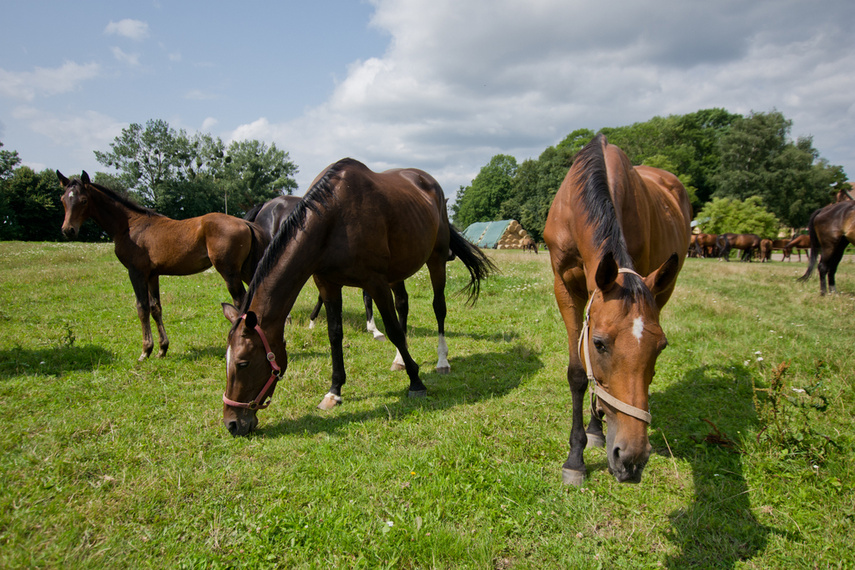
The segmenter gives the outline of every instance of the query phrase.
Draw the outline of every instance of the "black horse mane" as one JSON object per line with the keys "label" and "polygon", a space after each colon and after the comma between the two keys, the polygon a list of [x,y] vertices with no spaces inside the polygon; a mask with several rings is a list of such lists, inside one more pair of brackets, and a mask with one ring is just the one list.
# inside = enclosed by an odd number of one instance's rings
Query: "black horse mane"
{"label": "black horse mane", "polygon": [[[609,188],[608,176],[604,154],[605,147],[608,143],[604,134],[600,133],[575,156],[574,165],[578,168],[575,183],[582,188],[582,202],[584,206],[587,223],[593,228],[593,242],[604,244],[601,250],[601,259],[607,252],[611,252],[619,268],[634,269],[634,263],[628,252],[624,234],[619,223]],[[651,294],[641,279],[626,273],[623,285],[632,299],[640,295]]]}
{"label": "black horse mane", "polygon": [[348,166],[363,164],[353,159],[346,158],[340,160],[328,168],[324,174],[307,192],[288,217],[282,224],[261,259],[250,284],[242,308],[242,313],[246,312],[251,302],[258,284],[266,278],[276,266],[279,259],[287,245],[304,226],[308,210],[318,212],[329,205],[334,197],[333,186],[330,181]]}
{"label": "black horse mane", "polygon": [[[102,185],[91,182],[85,183],[104,194],[110,199],[119,203],[129,209],[137,213],[152,216],[163,216],[163,215],[149,208],[143,207],[132,200],[122,195],[117,192]],[[76,178],[72,180],[80,185],[84,185],[83,181]]]}

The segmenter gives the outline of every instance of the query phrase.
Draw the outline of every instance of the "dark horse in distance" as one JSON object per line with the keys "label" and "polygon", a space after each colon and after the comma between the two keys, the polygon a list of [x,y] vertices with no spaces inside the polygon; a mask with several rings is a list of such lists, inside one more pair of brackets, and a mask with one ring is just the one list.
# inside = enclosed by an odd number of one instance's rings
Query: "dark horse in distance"
{"label": "dark horse in distance", "polygon": [[[651,420],[648,403],[656,359],[668,343],[659,322],[660,312],[672,293],[690,243],[691,206],[683,185],[669,172],[645,166],[632,167],[624,153],[600,134],[580,151],[556,195],[548,215],[544,233],[551,259],[556,300],[567,330],[569,345],[567,377],[572,395],[572,421],[569,456],[563,466],[564,483],[582,485],[586,472],[583,451],[587,444],[606,445],[609,469],[619,481],[639,482],[651,450],[646,429]],[[583,399],[590,380],[593,385],[592,416],[586,433],[583,423]],[[603,437],[602,417],[608,422],[607,436]]]}
{"label": "dark horse in distance", "polygon": [[817,210],[811,216],[808,227],[811,247],[807,272],[798,280],[806,281],[810,278],[819,258],[820,293],[826,295],[826,278],[828,283],[828,288],[832,293],[836,293],[835,278],[836,270],[849,243],[855,244],[855,200],[846,200],[841,202],[834,203]]}
{"label": "dark horse in distance", "polygon": [[470,271],[469,292],[473,302],[480,290],[480,281],[496,268],[479,249],[465,240],[448,222],[443,191],[435,179],[419,169],[396,169],[377,174],[355,159],[341,159],[321,173],[277,233],[259,265],[241,309],[224,303],[224,315],[233,323],[228,338],[223,420],[231,435],[245,435],[257,426],[257,410],[267,408],[275,386],[287,366],[287,350],[283,338],[286,319],[306,281],[313,276],[325,304],[332,361],[332,382],[319,407],[329,409],[342,401],[341,391],[346,379],[343,357],[342,286],[361,287],[372,297],[385,323],[387,335],[401,356],[410,381],[409,395],[422,396],[427,390],[419,376],[419,367],[409,353],[406,338],[407,300],[403,281],[427,264],[433,291],[433,307],[439,329],[437,372],[449,372],[444,328],[446,268],[450,250]]}
{"label": "dark horse in distance", "polygon": [[[252,221],[262,227],[267,233],[271,242],[280,227],[301,200],[300,197],[286,195],[274,198],[254,207],[244,216],[245,220]],[[366,314],[366,329],[373,334],[375,340],[385,340],[385,336],[376,326],[373,315],[373,304],[369,295],[363,289],[363,298]],[[316,320],[323,305],[323,300],[319,297],[318,301],[310,315],[310,328],[314,328]]]}
{"label": "dark horse in distance", "polygon": [[61,229],[67,238],[76,238],[82,223],[91,217],[114,241],[116,256],[127,269],[135,293],[137,310],[143,333],[143,350],[139,360],[149,357],[154,347],[149,316],[154,318],[159,336],[159,357],[165,356],[169,343],[163,323],[159,286],[159,275],[188,275],[201,272],[213,266],[222,276],[234,302],[242,303],[245,293],[244,283],[249,283],[268,242],[264,233],[252,223],[221,213],[212,213],[184,220],[175,220],[138,205],[107,188],[91,182],[85,170],[80,179],[70,180],[57,171],[57,175],[64,189],[62,200],[66,215]]}

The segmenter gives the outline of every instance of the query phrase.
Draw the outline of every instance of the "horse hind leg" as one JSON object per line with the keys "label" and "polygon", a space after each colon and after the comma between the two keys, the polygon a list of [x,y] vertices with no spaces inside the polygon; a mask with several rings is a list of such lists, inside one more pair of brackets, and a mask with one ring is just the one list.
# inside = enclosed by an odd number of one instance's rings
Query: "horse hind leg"
{"label": "horse hind leg", "polygon": [[[408,294],[403,281],[402,281],[391,286],[394,294],[394,300],[395,310],[398,317],[397,321],[406,338],[407,323],[409,306],[408,303]],[[406,363],[400,349],[396,344],[397,353],[389,370],[396,371],[406,370]],[[384,323],[386,321],[384,316]]]}
{"label": "horse hind leg", "polygon": [[162,308],[160,299],[159,284],[159,280],[158,276],[152,276],[149,280],[149,291],[151,314],[156,324],[159,337],[159,347],[158,357],[165,357],[169,346],[169,340],[166,333],[162,317]]}
{"label": "horse hind leg", "polygon": [[395,314],[395,309],[391,290],[387,284],[374,286],[368,290],[386,326],[386,334],[391,343],[395,346],[400,356],[410,380],[408,395],[412,397],[425,397],[428,390],[419,377],[419,366],[410,355],[407,345],[405,332]]}
{"label": "horse hind leg", "polygon": [[444,330],[444,323],[447,312],[447,308],[444,290],[446,282],[446,271],[445,260],[429,265],[429,269],[433,291],[433,308],[437,323],[438,335],[436,371],[441,374],[446,374],[450,373],[450,364],[448,360],[448,347],[446,341]]}
{"label": "horse hind leg", "polygon": [[375,340],[380,341],[385,341],[385,336],[376,326],[373,311],[373,302],[369,294],[364,289],[362,292],[366,315],[366,327],[368,332],[371,332]]}
{"label": "horse hind leg", "polygon": [[129,269],[129,275],[135,295],[135,302],[138,316],[141,326],[143,338],[143,350],[137,361],[143,361],[151,355],[154,345],[152,337],[150,322],[151,306],[147,280],[138,271]]}
{"label": "horse hind leg", "polygon": [[343,306],[340,288],[324,288],[323,296],[326,313],[332,362],[332,376],[330,389],[317,407],[323,410],[329,410],[342,403],[341,391],[346,379],[343,357],[343,334],[342,311]]}

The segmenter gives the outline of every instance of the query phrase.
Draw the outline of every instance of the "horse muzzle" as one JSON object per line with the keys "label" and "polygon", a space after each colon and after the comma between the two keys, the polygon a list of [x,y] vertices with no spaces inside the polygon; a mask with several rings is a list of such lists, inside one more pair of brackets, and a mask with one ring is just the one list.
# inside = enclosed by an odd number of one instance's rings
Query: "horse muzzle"
{"label": "horse muzzle", "polygon": [[611,432],[619,430],[608,429],[607,434],[607,449],[609,470],[619,482],[640,483],[642,476],[642,472],[648,461],[652,449],[645,432],[642,438],[637,437],[632,439],[623,438],[618,434],[609,438]]}
{"label": "horse muzzle", "polygon": [[223,422],[230,434],[235,437],[242,436],[246,436],[256,428],[258,423],[258,419],[254,411],[248,411],[247,413],[237,414],[234,413],[230,414],[228,412],[224,413]]}
{"label": "horse muzzle", "polygon": [[63,226],[62,231],[63,235],[68,239],[75,239],[78,235],[78,228],[68,225],[70,226]]}

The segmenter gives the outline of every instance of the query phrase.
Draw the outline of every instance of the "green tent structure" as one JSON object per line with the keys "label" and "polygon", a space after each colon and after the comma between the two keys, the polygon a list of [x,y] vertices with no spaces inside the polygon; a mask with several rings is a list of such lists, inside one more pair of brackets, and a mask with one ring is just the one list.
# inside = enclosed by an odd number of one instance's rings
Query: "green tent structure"
{"label": "green tent structure", "polygon": [[502,221],[480,222],[473,223],[464,230],[463,235],[470,242],[482,248],[489,249],[522,249],[525,240],[529,237],[527,233],[516,220],[500,220]]}

